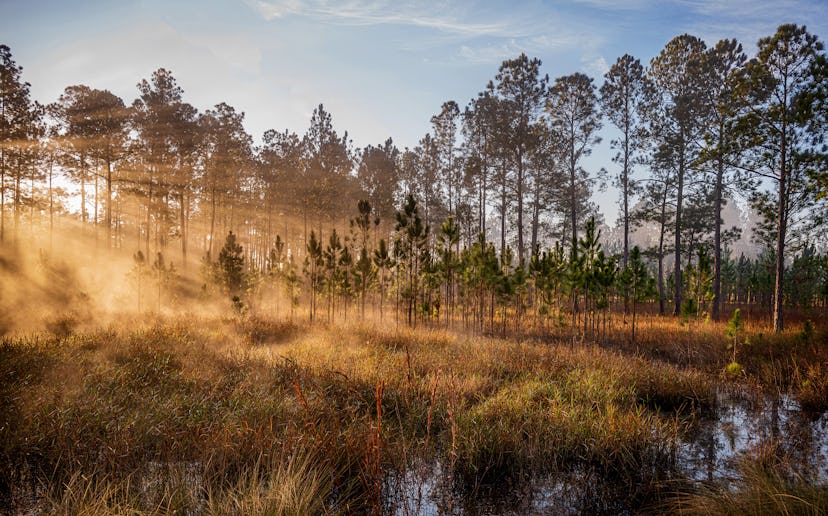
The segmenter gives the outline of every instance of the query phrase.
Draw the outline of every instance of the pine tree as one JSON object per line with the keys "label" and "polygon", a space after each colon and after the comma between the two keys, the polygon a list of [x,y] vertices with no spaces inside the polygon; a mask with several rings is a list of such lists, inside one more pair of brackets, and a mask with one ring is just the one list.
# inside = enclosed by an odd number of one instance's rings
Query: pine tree
{"label": "pine tree", "polygon": [[541,60],[537,59],[530,59],[522,53],[517,59],[503,61],[495,78],[496,83],[490,83],[489,89],[501,99],[503,108],[498,119],[498,129],[503,135],[502,141],[504,148],[503,155],[514,172],[510,189],[516,206],[515,214],[517,221],[517,243],[518,261],[520,265],[524,265],[524,207],[525,197],[528,193],[527,174],[528,161],[537,142],[537,132],[534,126],[538,121],[539,113],[545,103],[549,79],[540,75]]}
{"label": "pine tree", "polygon": [[385,239],[380,239],[378,243],[377,247],[374,251],[373,259],[374,265],[379,274],[379,300],[380,320],[383,320],[383,304],[386,293],[386,274],[394,267],[395,263],[388,249]]}
{"label": "pine tree", "polygon": [[580,73],[557,78],[549,91],[546,108],[551,129],[555,134],[560,145],[559,154],[566,178],[559,188],[558,201],[559,209],[571,232],[571,244],[574,249],[578,244],[578,227],[591,209],[589,200],[595,180],[581,164],[583,158],[590,155],[593,146],[598,144],[602,139],[596,135],[602,126],[601,114],[598,108],[598,100],[592,79]]}
{"label": "pine tree", "polygon": [[636,337],[636,308],[639,303],[645,302],[651,299],[655,293],[655,282],[642,259],[641,251],[638,246],[634,246],[630,255],[630,260],[619,276],[619,281],[622,285],[625,293],[629,297],[631,304],[631,341],[634,345]]}
{"label": "pine tree", "polygon": [[784,329],[783,315],[784,277],[787,243],[798,212],[809,207],[813,192],[807,184],[807,172],[813,165],[812,145],[814,141],[808,134],[815,116],[813,109],[818,103],[804,102],[812,91],[819,91],[818,82],[828,70],[823,43],[803,26],[785,24],[779,26],[774,36],[759,39],[757,57],[748,64],[740,90],[751,109],[742,121],[742,129],[752,136],[756,143],[748,157],[748,168],[752,173],[775,182],[775,192],[757,196],[755,205],[763,210],[768,226],[774,226],[768,235],[775,240],[774,257],[776,261],[774,270],[773,325],[775,333]]}
{"label": "pine tree", "polygon": [[142,292],[141,294],[142,279],[146,272],[147,263],[143,252],[139,249],[133,256],[133,266],[130,275],[135,279],[137,286],[137,298],[138,312],[141,311]]}
{"label": "pine tree", "polygon": [[671,173],[675,190],[674,271],[673,277],[674,315],[679,315],[682,299],[682,280],[681,261],[684,200],[699,149],[698,144],[705,128],[709,110],[705,99],[708,93],[704,62],[706,47],[704,41],[694,36],[683,34],[672,39],[652,61],[648,74],[655,86],[659,99],[649,115],[649,133],[655,140],[656,151],[654,159],[660,163],[659,168]]}
{"label": "pine tree", "polygon": [[729,321],[726,330],[726,335],[732,340],[728,344],[728,349],[732,351],[731,362],[726,369],[729,371],[738,371],[741,369],[737,361],[738,346],[743,335],[744,331],[744,325],[741,318],[741,312],[739,308],[736,308],[731,319]]}
{"label": "pine tree", "polygon": [[714,298],[712,288],[714,277],[711,260],[704,248],[699,248],[697,252],[698,261],[695,267],[691,266],[687,267],[686,282],[685,289],[687,293],[685,301],[689,309],[682,312],[693,313],[698,316],[709,315],[710,311],[709,308]]}
{"label": "pine tree", "polygon": [[456,295],[455,277],[458,266],[458,257],[454,249],[459,242],[460,238],[460,227],[450,215],[441,226],[437,241],[437,251],[440,261],[440,271],[442,275],[442,281],[444,289],[444,295],[446,310],[446,325],[449,325],[454,313],[454,306]]}
{"label": "pine tree", "polygon": [[714,224],[713,255],[713,283],[712,287],[711,320],[719,321],[721,300],[722,264],[729,257],[721,255],[724,245],[722,229],[722,212],[727,193],[736,186],[743,194],[755,186],[738,173],[741,159],[742,146],[737,131],[738,120],[747,106],[744,100],[737,92],[747,59],[740,44],[735,40],[720,40],[715,46],[709,49],[705,55],[706,67],[710,78],[711,122],[705,136],[705,145],[700,156],[707,166],[707,172],[713,175],[713,201],[711,205]]}
{"label": "pine tree", "polygon": [[277,233],[275,240],[274,246],[269,253],[265,273],[270,285],[270,291],[274,298],[275,310],[276,314],[279,315],[279,286],[283,281],[286,273],[285,268],[286,265],[285,260],[285,243]]}
{"label": "pine tree", "polygon": [[[8,46],[0,44],[0,244],[5,240],[6,178],[10,176],[18,184],[25,157],[25,142],[30,140],[36,119],[36,104],[30,100],[30,84],[22,80],[22,67],[15,62]],[[19,196],[19,188],[15,188],[15,217],[18,218]]]}
{"label": "pine tree", "polygon": [[396,215],[397,222],[395,228],[397,234],[394,247],[398,262],[402,267],[401,271],[405,276],[405,283],[402,289],[402,295],[407,303],[407,320],[409,325],[415,325],[415,310],[420,294],[422,267],[427,257],[426,250],[429,230],[420,217],[419,210],[413,195],[409,195],[401,209]]}
{"label": "pine tree", "polygon": [[158,252],[151,268],[154,281],[156,282],[157,292],[157,310],[160,312],[162,304],[162,293],[170,290],[172,281],[175,276],[175,268],[172,262],[166,263],[161,252]]}
{"label": "pine tree", "polygon": [[635,165],[640,162],[639,154],[643,149],[645,133],[643,120],[653,101],[654,92],[653,87],[645,73],[640,61],[626,53],[615,62],[604,76],[605,80],[600,89],[602,112],[621,132],[621,138],[611,141],[611,146],[619,152],[612,159],[622,166],[620,173],[616,178],[616,186],[621,190],[621,203],[624,228],[624,245],[622,266],[627,266],[629,254],[630,200],[637,191],[638,186],[632,175]]}
{"label": "pine tree", "polygon": [[327,317],[329,322],[333,321],[336,305],[335,301],[337,294],[341,289],[342,277],[342,268],[343,246],[340,238],[335,229],[333,229],[323,255],[324,262],[324,277],[323,281],[328,300]]}
{"label": "pine tree", "polygon": [[239,309],[243,306],[241,301],[246,285],[247,276],[244,269],[244,262],[245,260],[242,247],[237,241],[236,236],[231,230],[227,236],[218,258],[218,271],[220,275],[221,286],[233,302],[235,307]]}
{"label": "pine tree", "polygon": [[322,279],[321,270],[324,265],[324,258],[322,244],[317,238],[315,233],[312,229],[306,248],[306,256],[304,264],[304,274],[309,277],[310,284],[311,304],[310,302],[309,317],[310,321],[314,321],[316,317],[317,305],[317,295],[322,289]]}
{"label": "pine tree", "polygon": [[290,306],[290,320],[292,321],[294,316],[295,310],[299,303],[301,291],[302,279],[297,273],[297,268],[292,254],[290,255],[283,270],[284,284],[287,299],[289,300]]}
{"label": "pine tree", "polygon": [[367,248],[362,246],[359,251],[359,256],[354,264],[353,271],[355,282],[360,298],[361,304],[361,318],[365,319],[365,311],[366,297],[370,286],[373,281],[376,274],[375,268]]}

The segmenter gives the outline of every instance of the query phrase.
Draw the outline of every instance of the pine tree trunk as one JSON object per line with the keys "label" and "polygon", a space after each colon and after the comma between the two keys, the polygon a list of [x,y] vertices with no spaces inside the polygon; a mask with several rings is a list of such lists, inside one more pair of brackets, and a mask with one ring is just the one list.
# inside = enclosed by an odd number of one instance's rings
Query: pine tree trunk
{"label": "pine tree trunk", "polygon": [[84,160],[86,159],[81,156],[81,176],[80,174],[81,184],[80,192],[81,194],[81,227],[82,235],[85,230],[86,216],[86,206],[85,183],[85,179],[86,173]]}
{"label": "pine tree trunk", "polygon": [[712,289],[713,295],[711,310],[711,319],[716,322],[720,321],[721,301],[721,262],[722,258],[721,247],[721,228],[723,223],[722,218],[724,163],[724,158],[722,155],[724,142],[722,141],[724,128],[721,122],[719,128],[720,139],[719,144],[719,154],[717,157],[717,171],[715,188],[714,211],[715,218],[714,225],[714,273]]}
{"label": "pine tree trunk", "polygon": [[784,274],[784,255],[787,224],[786,210],[787,206],[787,191],[788,169],[786,160],[787,156],[787,126],[783,118],[780,154],[780,170],[778,192],[777,233],[774,294],[773,303],[773,331],[779,333],[783,331],[784,327],[782,304],[783,300]]}
{"label": "pine tree trunk", "polygon": [[570,189],[570,219],[572,238],[571,242],[573,250],[577,249],[577,224],[576,201],[576,177],[574,147],[570,149],[570,161],[569,165],[570,183],[569,187]]}
{"label": "pine tree trunk", "polygon": [[683,189],[684,185],[685,164],[685,145],[683,131],[681,135],[679,158],[679,168],[677,180],[676,210],[675,217],[675,237],[674,241],[675,249],[674,282],[674,300],[673,315],[676,316],[680,315],[682,300],[682,282],[681,259],[681,242]]}
{"label": "pine tree trunk", "polygon": [[[50,251],[52,251],[53,245],[54,219],[54,210],[53,187],[52,183],[53,181],[53,170],[54,158],[52,155],[49,162],[48,183],[49,211],[49,241]],[[0,188],[2,188],[2,184],[0,182]],[[2,241],[1,236],[0,241]]]}
{"label": "pine tree trunk", "polygon": [[523,227],[523,207],[524,173],[523,159],[522,151],[519,151],[517,157],[517,191],[516,193],[518,206],[517,207],[518,244],[518,252],[519,264],[522,268],[524,264],[524,250]]}
{"label": "pine tree trunk", "polygon": [[[625,117],[624,140],[624,158],[622,176],[624,223],[624,244],[623,267],[627,267],[629,256],[629,136],[630,126],[629,117]],[[628,104],[630,96],[626,95],[624,101]],[[626,302],[625,304],[625,314],[626,312]],[[629,111],[628,105],[626,110]]]}
{"label": "pine tree trunk", "polygon": [[506,239],[506,223],[507,201],[507,192],[505,170],[503,170],[503,181],[501,185],[501,204],[500,208],[501,222],[501,233],[500,252],[500,256],[505,255]]}
{"label": "pine tree trunk", "polygon": [[487,178],[487,171],[484,163],[481,173],[479,195],[479,230],[484,236],[486,233],[486,200]]}
{"label": "pine tree trunk", "polygon": [[664,273],[663,265],[664,259],[664,240],[666,228],[666,206],[667,188],[665,183],[664,194],[662,200],[660,223],[659,243],[658,252],[658,280],[659,302],[659,315],[665,315],[665,296]]}
{"label": "pine tree trunk", "polygon": [[107,249],[112,248],[112,172],[112,165],[111,161],[107,156],[106,164],[107,168],[106,185],[107,194],[106,201],[106,227]]}
{"label": "pine tree trunk", "polygon": [[530,256],[534,253],[538,242],[539,224],[540,202],[540,194],[538,185],[535,185],[535,188],[533,202],[533,206],[531,234],[531,241]]}
{"label": "pine tree trunk", "polygon": [[5,154],[2,154],[3,163],[0,163],[0,243],[4,242],[5,232],[5,174]]}
{"label": "pine tree trunk", "polygon": [[95,247],[97,250],[98,244],[98,212],[99,190],[99,173],[96,166],[94,177],[94,207],[93,214],[94,218],[93,222],[93,226],[95,241]]}
{"label": "pine tree trunk", "polygon": [[180,205],[179,214],[180,219],[179,222],[180,228],[181,250],[182,269],[187,269],[187,243],[188,233],[186,211],[187,198],[184,191],[182,191],[179,196]]}
{"label": "pine tree trunk", "polygon": [[20,160],[18,161],[17,168],[17,173],[15,178],[13,202],[14,216],[14,225],[13,229],[14,243],[19,244],[19,232],[20,210],[20,185],[22,173]]}
{"label": "pine tree trunk", "polygon": [[210,235],[207,253],[208,259],[213,260],[212,250],[213,248],[213,243],[215,236],[216,208],[216,188],[213,186],[211,194],[211,206],[210,229]]}
{"label": "pine tree trunk", "polygon": [[145,247],[145,254],[149,259],[150,253],[150,241],[152,230],[151,220],[152,192],[152,178],[151,176],[148,185],[147,207],[146,222]]}

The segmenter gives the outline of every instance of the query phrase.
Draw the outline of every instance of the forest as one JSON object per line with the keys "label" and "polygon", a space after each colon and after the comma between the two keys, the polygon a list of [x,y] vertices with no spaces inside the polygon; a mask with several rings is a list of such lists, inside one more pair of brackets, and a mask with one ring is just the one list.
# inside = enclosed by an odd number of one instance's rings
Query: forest
{"label": "forest", "polygon": [[[647,64],[625,53],[597,80],[579,72],[550,80],[540,60],[523,54],[505,61],[465,106],[448,99],[431,118],[431,129],[414,148],[398,149],[392,138],[358,149],[319,103],[305,132],[269,130],[257,139],[245,130],[245,114],[224,102],[201,112],[190,104],[172,72],[161,67],[138,83],[134,101],[82,84],[67,86],[58,99],[35,100],[10,47],[0,44],[0,437],[0,510],[13,513],[290,514],[343,513],[782,513],[828,513],[828,146],[828,61],[822,41],[803,26],[784,24],[749,51],[733,38],[711,44],[687,33],[674,38]],[[610,182],[619,192],[616,228],[607,226],[594,197]],[[751,223],[727,226],[723,211],[737,202]],[[594,171],[585,161],[602,145],[611,149],[611,161]],[[739,240],[750,243],[750,252],[732,250]]]}

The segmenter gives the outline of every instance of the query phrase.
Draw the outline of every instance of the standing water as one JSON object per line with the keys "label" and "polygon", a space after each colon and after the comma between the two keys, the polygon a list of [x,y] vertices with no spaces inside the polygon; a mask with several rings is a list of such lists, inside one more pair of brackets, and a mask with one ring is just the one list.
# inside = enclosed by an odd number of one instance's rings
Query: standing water
{"label": "standing water", "polygon": [[[735,482],[740,480],[739,460],[771,444],[789,459],[797,474],[813,484],[828,484],[828,413],[810,414],[801,410],[797,401],[791,395],[781,394],[776,396],[739,389],[726,388],[718,391],[716,409],[688,423],[687,428],[677,444],[675,467],[665,465],[669,492],[669,479],[687,479],[700,482]],[[530,514],[633,513],[656,501],[632,494],[627,485],[617,485],[595,473],[579,470],[537,476],[518,482],[507,482],[468,489],[451,485],[448,469],[437,461],[429,464],[419,464],[400,474],[390,476],[385,484],[389,510],[396,514]]]}

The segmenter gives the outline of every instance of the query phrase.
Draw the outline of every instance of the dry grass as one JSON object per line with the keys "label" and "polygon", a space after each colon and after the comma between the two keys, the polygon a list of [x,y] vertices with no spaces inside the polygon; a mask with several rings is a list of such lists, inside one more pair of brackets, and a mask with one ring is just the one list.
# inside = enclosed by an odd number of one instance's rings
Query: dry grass
{"label": "dry grass", "polygon": [[[673,448],[686,416],[713,409],[720,361],[715,331],[652,325],[654,338],[672,338],[673,347],[647,339],[634,352],[625,345],[574,345],[570,340],[544,341],[484,338],[443,331],[349,327],[310,327],[261,319],[187,318],[169,320],[150,318],[86,333],[5,338],[0,345],[2,424],[0,428],[0,489],[9,509],[23,509],[34,498],[44,511],[63,513],[147,513],[192,512],[254,514],[387,510],[382,476],[423,461],[441,461],[459,491],[501,479],[579,469],[634,489],[637,499],[648,498],[664,477],[673,474]],[[824,378],[819,368],[801,374]],[[685,348],[701,350],[685,356]]]}
{"label": "dry grass", "polygon": [[764,445],[743,458],[740,464],[741,479],[733,485],[721,483],[710,483],[674,498],[668,509],[670,513],[689,515],[742,515],[759,516],[771,514],[814,516],[828,514],[828,485],[819,485],[797,473],[795,468],[788,458],[781,456],[778,449],[772,445]]}

